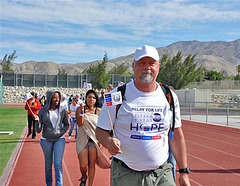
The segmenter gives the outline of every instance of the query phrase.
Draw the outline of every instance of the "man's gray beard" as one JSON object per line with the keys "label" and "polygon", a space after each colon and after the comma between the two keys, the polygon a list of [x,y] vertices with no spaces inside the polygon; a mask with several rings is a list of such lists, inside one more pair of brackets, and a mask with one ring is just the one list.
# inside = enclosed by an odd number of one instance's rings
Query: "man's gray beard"
{"label": "man's gray beard", "polygon": [[144,83],[151,83],[153,80],[152,72],[151,71],[147,71],[146,70],[142,71],[140,78],[140,80]]}

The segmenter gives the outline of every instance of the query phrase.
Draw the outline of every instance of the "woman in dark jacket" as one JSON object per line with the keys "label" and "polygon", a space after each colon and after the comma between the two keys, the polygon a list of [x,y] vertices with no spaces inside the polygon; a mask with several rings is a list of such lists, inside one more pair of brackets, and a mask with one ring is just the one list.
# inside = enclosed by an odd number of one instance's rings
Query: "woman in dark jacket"
{"label": "woman in dark jacket", "polygon": [[64,108],[60,106],[61,94],[57,91],[52,90],[46,92],[47,99],[46,104],[39,112],[39,120],[36,129],[39,134],[43,130],[40,144],[43,150],[44,155],[45,159],[45,180],[47,185],[52,185],[52,164],[54,158],[55,178],[56,182],[56,186],[63,185],[62,176],[62,160],[64,152],[65,146],[65,138],[64,134],[68,129],[69,125],[68,118],[66,112]]}

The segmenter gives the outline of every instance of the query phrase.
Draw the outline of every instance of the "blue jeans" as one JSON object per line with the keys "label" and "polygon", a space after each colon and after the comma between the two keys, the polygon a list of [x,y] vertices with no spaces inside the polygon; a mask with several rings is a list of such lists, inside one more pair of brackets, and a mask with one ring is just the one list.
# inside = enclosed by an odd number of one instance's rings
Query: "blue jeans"
{"label": "blue jeans", "polygon": [[61,186],[63,185],[62,176],[62,162],[65,146],[65,138],[59,138],[58,140],[53,142],[48,140],[42,139],[41,139],[40,143],[44,154],[45,162],[45,179],[47,186],[52,186],[52,166],[53,160],[54,158],[54,163],[56,186]]}
{"label": "blue jeans", "polygon": [[169,155],[168,162],[172,164],[173,168],[172,167],[174,182],[176,179],[176,161],[169,145]]}
{"label": "blue jeans", "polygon": [[70,118],[70,121],[71,127],[69,131],[68,135],[71,136],[73,131],[74,131],[74,126],[76,126],[75,139],[77,139],[78,127],[76,120],[76,118]]}

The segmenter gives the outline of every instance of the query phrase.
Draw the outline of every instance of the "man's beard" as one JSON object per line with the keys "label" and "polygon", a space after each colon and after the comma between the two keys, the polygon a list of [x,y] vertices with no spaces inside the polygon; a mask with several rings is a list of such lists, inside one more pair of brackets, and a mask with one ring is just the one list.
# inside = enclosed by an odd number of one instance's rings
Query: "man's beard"
{"label": "man's beard", "polygon": [[140,79],[143,83],[149,83],[153,81],[153,75],[151,71],[149,70],[145,70],[141,72]]}

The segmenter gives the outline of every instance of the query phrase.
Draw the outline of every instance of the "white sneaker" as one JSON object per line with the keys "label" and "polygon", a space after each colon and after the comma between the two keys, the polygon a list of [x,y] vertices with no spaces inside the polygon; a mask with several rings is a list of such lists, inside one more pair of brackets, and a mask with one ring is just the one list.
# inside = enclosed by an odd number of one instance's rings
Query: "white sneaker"
{"label": "white sneaker", "polygon": [[68,139],[71,139],[71,136],[69,136]]}

